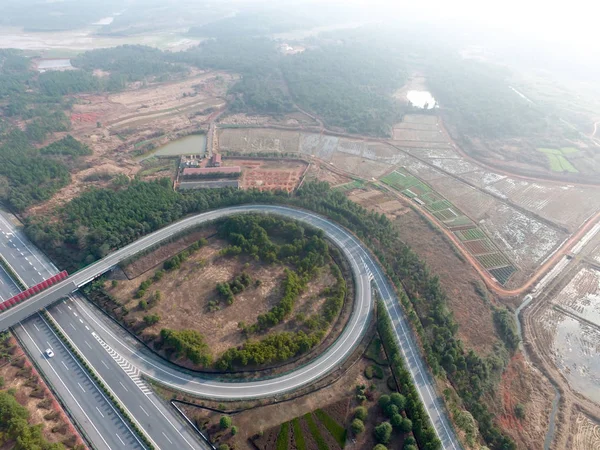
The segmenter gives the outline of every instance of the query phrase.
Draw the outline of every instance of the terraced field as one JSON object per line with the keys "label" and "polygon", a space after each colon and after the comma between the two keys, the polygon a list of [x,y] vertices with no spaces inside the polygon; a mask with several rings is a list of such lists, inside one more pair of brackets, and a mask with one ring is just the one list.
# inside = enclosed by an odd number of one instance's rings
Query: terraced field
{"label": "terraced field", "polygon": [[412,174],[405,168],[398,168],[383,177],[379,180],[401,193],[429,211],[435,218],[451,231],[462,241],[465,248],[500,284],[505,285],[517,269],[511,262],[475,223],[458,208],[449,201],[436,192],[427,184]]}

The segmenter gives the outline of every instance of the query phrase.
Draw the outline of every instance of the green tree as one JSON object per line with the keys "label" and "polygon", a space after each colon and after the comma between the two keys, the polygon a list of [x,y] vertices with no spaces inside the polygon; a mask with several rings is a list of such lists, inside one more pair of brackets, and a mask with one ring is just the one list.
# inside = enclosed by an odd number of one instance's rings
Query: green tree
{"label": "green tree", "polygon": [[372,449],[375,450],[388,450],[386,446],[382,444],[378,444]]}
{"label": "green tree", "polygon": [[355,418],[351,423],[351,429],[353,433],[357,435],[363,432],[365,428],[363,421],[357,418]]}
{"label": "green tree", "polygon": [[396,428],[400,427],[400,426],[402,423],[403,418],[401,414],[395,414],[390,418],[390,422],[393,427]]}
{"label": "green tree", "polygon": [[231,433],[234,437],[238,432],[238,427],[236,426],[232,426],[231,429]]}
{"label": "green tree", "polygon": [[379,443],[385,444],[389,443],[393,429],[391,424],[388,422],[384,422],[376,426],[374,430],[374,434],[376,439]]}
{"label": "green tree", "polygon": [[403,411],[405,408],[406,403],[406,399],[402,394],[395,392],[390,395],[390,400],[392,404],[396,405],[399,410],[399,411]]}
{"label": "green tree", "polygon": [[390,396],[384,394],[379,397],[378,402],[379,406],[384,410],[389,405],[391,400]]}
{"label": "green tree", "polygon": [[516,406],[515,404],[514,410],[515,416],[520,420],[521,420],[525,419],[526,415],[526,410],[524,405],[520,403],[519,402]]}
{"label": "green tree", "polygon": [[398,428],[401,432],[406,433],[412,431],[412,422],[410,419],[406,418],[403,418]]}
{"label": "green tree", "polygon": [[362,406],[358,406],[360,407],[355,408],[354,413],[354,418],[357,418],[363,421],[367,419],[368,415],[368,412],[366,408]]}
{"label": "green tree", "polygon": [[228,416],[223,416],[220,418],[219,425],[221,429],[227,429],[232,426],[232,421],[230,417]]}

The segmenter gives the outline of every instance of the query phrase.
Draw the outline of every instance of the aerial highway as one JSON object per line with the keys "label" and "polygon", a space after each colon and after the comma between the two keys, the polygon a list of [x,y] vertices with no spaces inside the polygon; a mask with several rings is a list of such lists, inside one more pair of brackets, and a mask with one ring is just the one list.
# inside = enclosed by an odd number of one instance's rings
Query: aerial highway
{"label": "aerial highway", "polygon": [[[246,205],[212,211],[187,218],[148,235],[112,253],[26,301],[0,314],[0,329],[4,329],[41,308],[49,305],[66,296],[65,290],[75,290],[114,267],[124,260],[182,231],[219,218],[240,213],[271,213],[301,221],[323,230],[328,237],[337,244],[348,259],[355,278],[355,306],[347,325],[338,339],[322,354],[306,365],[294,371],[274,378],[244,382],[229,382],[187,373],[172,366],[137,344],[127,333],[84,302],[75,300],[57,306],[62,311],[50,308],[51,314],[96,369],[100,358],[126,364],[134,371],[158,382],[196,395],[218,399],[237,399],[270,397],[297,389],[315,381],[339,367],[360,341],[371,318],[373,309],[372,282],[382,298],[394,324],[397,339],[422,400],[444,449],[459,449],[460,445],[450,424],[435,388],[435,384],[420,353],[412,332],[393,289],[378,264],[360,241],[345,229],[325,218],[311,212],[273,205]],[[84,341],[90,344],[87,350]]]}
{"label": "aerial highway", "polygon": [[[145,447],[113,405],[52,329],[43,315],[36,313],[17,325],[13,329],[52,387],[86,436],[98,450],[141,449]],[[76,346],[116,396],[138,422],[138,426],[144,430],[157,449],[210,449],[211,447],[204,442],[161,401],[152,394],[150,388],[139,378],[130,376],[131,369],[108,357],[96,359],[97,356],[106,356],[105,351],[97,341],[87,337]],[[13,226],[11,218],[6,212],[0,212],[0,247],[2,255],[6,260],[23,264],[16,264],[19,270],[15,270],[26,285],[33,285],[59,272],[42,253],[32,247],[19,228]],[[5,299],[20,291],[7,273],[0,266],[0,279],[7,281],[0,284],[0,297]],[[78,298],[75,294],[69,299],[52,306],[48,311],[53,315],[60,317],[61,312],[72,310],[65,302]],[[48,359],[43,352],[50,347],[56,355]],[[83,325],[73,316],[72,322],[83,329]],[[72,331],[71,325],[67,325],[66,334]]]}

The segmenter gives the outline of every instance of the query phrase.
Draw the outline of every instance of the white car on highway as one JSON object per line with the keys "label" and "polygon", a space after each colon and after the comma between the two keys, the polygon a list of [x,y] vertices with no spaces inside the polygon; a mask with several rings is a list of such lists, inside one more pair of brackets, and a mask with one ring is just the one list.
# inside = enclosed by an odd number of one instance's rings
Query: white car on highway
{"label": "white car on highway", "polygon": [[45,350],[44,354],[45,354],[47,358],[51,358],[54,357],[54,353],[52,349],[49,348]]}

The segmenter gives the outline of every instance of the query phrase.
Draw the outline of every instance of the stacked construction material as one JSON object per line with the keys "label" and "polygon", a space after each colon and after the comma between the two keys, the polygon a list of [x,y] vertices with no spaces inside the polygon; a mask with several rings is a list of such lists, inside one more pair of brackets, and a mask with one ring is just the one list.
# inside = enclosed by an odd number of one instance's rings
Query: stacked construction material
{"label": "stacked construction material", "polygon": [[5,301],[0,303],[0,311],[3,311],[12,307],[19,303],[23,302],[32,296],[63,280],[68,277],[67,271],[62,271],[54,276],[39,283],[16,295]]}

